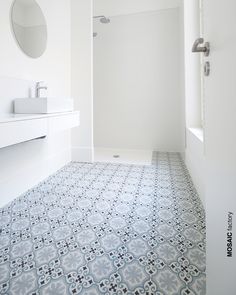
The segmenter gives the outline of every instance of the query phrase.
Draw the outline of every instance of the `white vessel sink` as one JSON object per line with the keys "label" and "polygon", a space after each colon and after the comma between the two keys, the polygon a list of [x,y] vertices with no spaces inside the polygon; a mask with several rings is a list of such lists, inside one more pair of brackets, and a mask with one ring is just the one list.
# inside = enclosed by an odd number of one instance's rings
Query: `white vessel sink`
{"label": "white vessel sink", "polygon": [[18,98],[14,100],[14,112],[18,114],[44,114],[55,113],[73,111],[73,100],[71,99],[60,99],[44,97],[40,97],[42,98]]}

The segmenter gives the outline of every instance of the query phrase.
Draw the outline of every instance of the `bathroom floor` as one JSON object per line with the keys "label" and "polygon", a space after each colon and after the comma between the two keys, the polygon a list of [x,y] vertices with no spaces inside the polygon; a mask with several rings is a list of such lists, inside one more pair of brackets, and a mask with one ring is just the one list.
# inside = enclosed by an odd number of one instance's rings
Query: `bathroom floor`
{"label": "bathroom floor", "polygon": [[196,295],[205,295],[205,217],[203,208],[179,154],[171,153],[154,153],[153,165],[147,166],[107,163],[88,164],[72,162],[4,208],[0,210],[0,294],[15,294],[19,295],[34,294],[62,295],[71,294],[95,295],[99,294]]}

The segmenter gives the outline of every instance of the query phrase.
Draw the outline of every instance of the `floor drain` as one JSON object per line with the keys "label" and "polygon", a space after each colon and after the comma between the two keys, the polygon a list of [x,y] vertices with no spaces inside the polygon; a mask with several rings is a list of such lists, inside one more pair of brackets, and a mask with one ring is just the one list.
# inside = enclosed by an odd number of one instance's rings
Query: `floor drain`
{"label": "floor drain", "polygon": [[113,158],[119,158],[121,156],[119,155],[113,155]]}

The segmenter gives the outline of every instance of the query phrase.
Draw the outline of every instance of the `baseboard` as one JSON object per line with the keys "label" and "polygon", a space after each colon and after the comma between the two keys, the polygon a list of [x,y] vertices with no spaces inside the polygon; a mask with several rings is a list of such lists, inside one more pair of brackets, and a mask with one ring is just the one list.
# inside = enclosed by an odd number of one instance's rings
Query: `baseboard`
{"label": "baseboard", "polygon": [[37,163],[26,168],[22,167],[21,169],[18,168],[17,172],[12,175],[6,180],[0,183],[0,208],[12,201],[17,197],[24,193],[55,172],[71,161],[71,151],[68,149],[49,157],[46,157],[37,162]]}
{"label": "baseboard", "polygon": [[93,162],[94,160],[94,148],[92,147],[72,147],[72,161],[85,162]]}

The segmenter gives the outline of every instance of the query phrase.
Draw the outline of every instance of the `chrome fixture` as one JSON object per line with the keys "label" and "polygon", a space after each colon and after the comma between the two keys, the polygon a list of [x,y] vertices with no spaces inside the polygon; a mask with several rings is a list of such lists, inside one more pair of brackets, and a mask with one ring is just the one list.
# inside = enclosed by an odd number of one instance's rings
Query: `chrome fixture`
{"label": "chrome fixture", "polygon": [[[101,15],[99,16],[93,16],[93,19],[100,19],[100,21],[102,24],[106,24],[110,23],[110,19],[104,16],[105,15]],[[97,32],[93,32],[93,36],[94,38],[99,34]]]}
{"label": "chrome fixture", "polygon": [[40,81],[36,83],[36,98],[40,98],[40,91],[43,89],[47,90],[49,88],[45,85],[42,84],[45,82],[42,81]]}
{"label": "chrome fixture", "polygon": [[101,23],[106,24],[110,23],[110,19],[104,16],[105,15],[101,15],[100,16],[96,16],[92,17],[95,19],[99,18]]}
{"label": "chrome fixture", "polygon": [[[192,52],[196,53],[200,53],[203,52],[205,56],[209,56],[210,52],[210,44],[209,42],[205,42],[205,44],[204,43],[204,39],[202,38],[198,38],[194,43],[192,48]],[[203,44],[205,45],[203,46],[200,46],[198,45]]]}
{"label": "chrome fixture", "polygon": [[101,23],[105,24],[110,23],[110,19],[105,17],[102,17],[100,20]]}
{"label": "chrome fixture", "polygon": [[204,74],[205,76],[209,76],[210,74],[210,62],[208,61],[206,61],[204,65]]}

